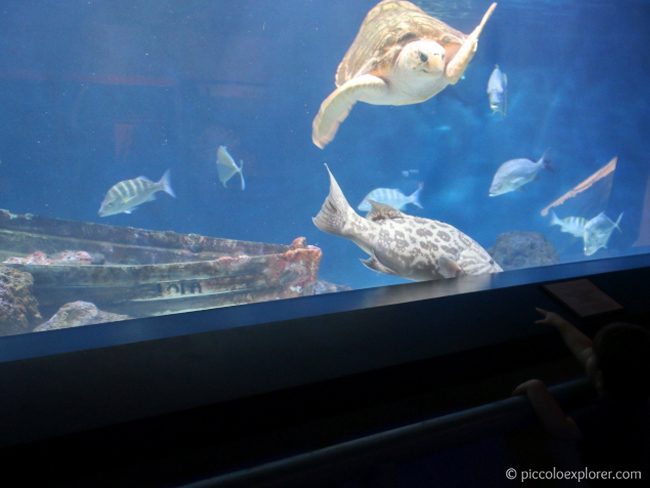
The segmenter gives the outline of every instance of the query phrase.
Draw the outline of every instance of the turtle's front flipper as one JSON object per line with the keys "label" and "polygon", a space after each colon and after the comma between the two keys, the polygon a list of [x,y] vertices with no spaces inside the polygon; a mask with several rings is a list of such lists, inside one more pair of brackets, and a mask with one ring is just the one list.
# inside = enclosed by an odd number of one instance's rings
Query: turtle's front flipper
{"label": "turtle's front flipper", "polygon": [[446,68],[446,77],[450,80],[450,84],[454,84],[460,79],[474,55],[477,49],[479,37],[486,23],[492,14],[497,5],[496,3],[492,3],[484,15],[480,23],[465,40],[453,59],[449,62]]}
{"label": "turtle's front flipper", "polygon": [[347,117],[352,108],[357,101],[381,96],[387,88],[385,81],[373,75],[366,74],[348,81],[338,88],[325,99],[321,105],[320,109],[313,121],[312,128],[312,140],[315,145],[322,149],[334,139],[339,126]]}

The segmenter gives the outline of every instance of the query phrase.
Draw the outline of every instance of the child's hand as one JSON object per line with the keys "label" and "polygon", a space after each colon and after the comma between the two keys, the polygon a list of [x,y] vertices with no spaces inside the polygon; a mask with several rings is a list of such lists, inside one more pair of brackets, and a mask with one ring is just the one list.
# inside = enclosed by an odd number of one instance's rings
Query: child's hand
{"label": "child's hand", "polygon": [[585,368],[587,359],[593,354],[593,345],[592,340],[583,333],[574,325],[558,314],[536,307],[537,312],[544,317],[535,321],[536,324],[553,327],[560,335],[564,342],[572,353],[581,363]]}
{"label": "child's hand", "polygon": [[528,394],[529,390],[546,390],[546,386],[541,380],[537,379],[530,379],[518,385],[513,391],[511,395],[514,396],[520,395],[524,395]]}
{"label": "child's hand", "polygon": [[522,383],[515,388],[512,395],[526,395],[530,403],[545,429],[550,434],[555,438],[567,440],[579,440],[582,435],[574,420],[568,417],[548,390],[544,382],[538,379],[531,379]]}
{"label": "child's hand", "polygon": [[541,308],[536,307],[536,311],[541,314],[543,318],[535,321],[536,325],[537,324],[547,325],[556,327],[567,321],[558,314]]}

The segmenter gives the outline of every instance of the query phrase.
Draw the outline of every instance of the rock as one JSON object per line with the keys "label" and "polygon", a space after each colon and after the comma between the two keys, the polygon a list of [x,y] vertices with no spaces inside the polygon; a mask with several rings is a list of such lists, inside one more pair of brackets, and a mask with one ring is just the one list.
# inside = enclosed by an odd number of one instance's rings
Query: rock
{"label": "rock", "polygon": [[541,233],[533,232],[514,231],[505,233],[499,235],[494,246],[487,251],[504,270],[510,270],[557,264],[559,260],[557,252],[550,242]]}
{"label": "rock", "polygon": [[314,295],[344,291],[347,291],[352,289],[351,287],[346,285],[340,284],[336,284],[323,280],[316,280],[314,287]]}
{"label": "rock", "polygon": [[43,320],[38,309],[38,302],[31,293],[33,282],[31,274],[0,265],[0,336],[18,334],[29,332]]}
{"label": "rock", "polygon": [[83,301],[75,301],[63,305],[47,322],[43,323],[34,329],[34,331],[46,331],[106,322],[111,322],[129,319],[130,316],[111,313],[100,310],[92,303]]}

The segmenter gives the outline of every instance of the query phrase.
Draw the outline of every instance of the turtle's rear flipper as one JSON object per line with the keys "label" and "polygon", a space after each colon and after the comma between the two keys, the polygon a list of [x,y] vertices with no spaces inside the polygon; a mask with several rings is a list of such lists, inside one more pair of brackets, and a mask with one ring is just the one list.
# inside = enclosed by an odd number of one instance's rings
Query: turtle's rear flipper
{"label": "turtle's rear flipper", "polygon": [[366,74],[353,79],[345,83],[328,96],[323,102],[318,113],[314,119],[312,126],[312,140],[315,145],[322,149],[333,140],[340,125],[347,117],[355,103],[363,98],[372,98],[376,91],[378,96],[386,90],[386,83],[380,78],[370,74]]}
{"label": "turtle's rear flipper", "polygon": [[496,3],[492,3],[484,15],[480,23],[465,40],[459,50],[448,64],[446,70],[446,75],[451,84],[456,84],[463,74],[473,57],[477,49],[479,37],[486,23],[492,14],[497,5]]}

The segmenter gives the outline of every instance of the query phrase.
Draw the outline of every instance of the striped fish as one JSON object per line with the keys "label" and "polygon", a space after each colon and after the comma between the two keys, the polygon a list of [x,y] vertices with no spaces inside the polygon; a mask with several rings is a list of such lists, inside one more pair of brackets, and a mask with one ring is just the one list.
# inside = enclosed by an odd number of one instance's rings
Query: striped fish
{"label": "striped fish", "polygon": [[163,191],[173,197],[176,197],[170,185],[169,170],[167,170],[158,182],[154,182],[143,176],[132,179],[120,181],[109,189],[102,203],[98,212],[99,216],[104,217],[121,213],[129,214],[138,206],[143,203],[155,200],[155,193],[159,191]]}
{"label": "striped fish", "polygon": [[357,208],[362,211],[367,211],[371,210],[371,201],[391,206],[396,209],[401,210],[409,203],[421,208],[423,208],[419,201],[420,194],[424,185],[420,183],[417,189],[410,195],[404,195],[400,190],[391,188],[377,188],[366,195]]}
{"label": "striped fish", "polygon": [[571,216],[560,219],[553,211],[550,225],[558,225],[561,231],[572,235],[579,238],[583,238],[586,224],[587,224],[587,220],[583,217],[579,217]]}

